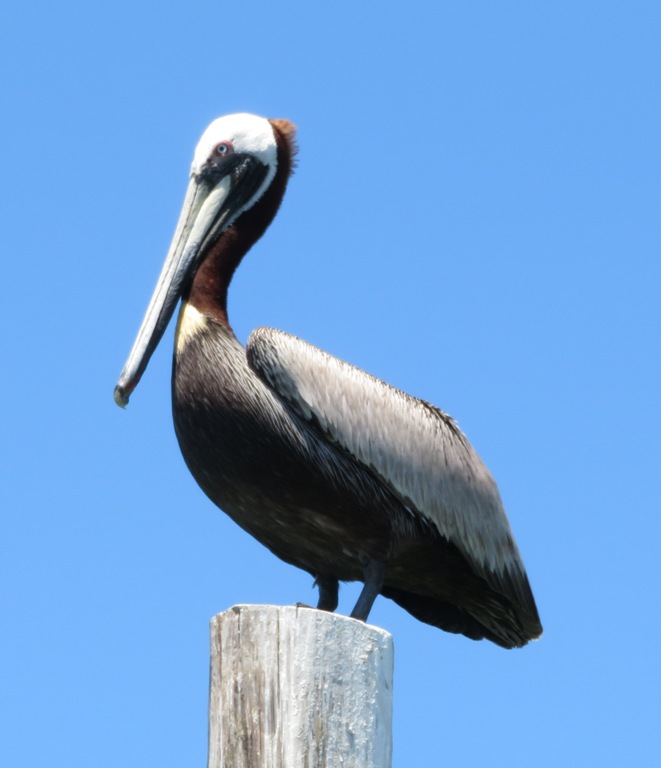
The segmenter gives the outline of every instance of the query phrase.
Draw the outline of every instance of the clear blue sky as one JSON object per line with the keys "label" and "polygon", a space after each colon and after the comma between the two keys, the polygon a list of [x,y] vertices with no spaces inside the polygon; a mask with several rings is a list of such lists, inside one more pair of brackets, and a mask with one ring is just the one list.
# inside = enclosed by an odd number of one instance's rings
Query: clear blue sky
{"label": "clear blue sky", "polygon": [[[370,617],[396,639],[394,766],[649,766],[661,764],[659,638],[661,619],[659,460],[661,6],[656,2],[412,2],[403,3],[217,2],[15,3],[3,15],[0,44],[3,118],[0,123],[3,256],[2,341],[2,441],[0,765],[78,768],[204,765],[206,761],[208,620],[234,603],[290,603],[314,600],[309,576],[277,561],[204,498],[183,464],[170,423],[171,329],[124,413],[113,404],[112,391],[147,303],[174,228],[195,143],[210,119],[236,110],[289,118],[299,125],[300,162],[277,221],[244,263],[230,293],[230,316],[241,339],[259,324],[288,330],[446,410],[456,418],[497,478],[527,566],[546,631],[540,642],[511,653],[426,627],[382,598]],[[344,588],[340,610],[350,611],[356,588]]]}

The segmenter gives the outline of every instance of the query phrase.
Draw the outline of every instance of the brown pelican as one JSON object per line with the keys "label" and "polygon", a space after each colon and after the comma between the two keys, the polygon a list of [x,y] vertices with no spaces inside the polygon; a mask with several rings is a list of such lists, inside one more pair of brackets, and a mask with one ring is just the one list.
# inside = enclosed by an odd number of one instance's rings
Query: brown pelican
{"label": "brown pelican", "polygon": [[272,221],[283,198],[295,155],[295,127],[287,121],[237,114],[216,119],[205,131],[195,151],[188,188],[174,238],[137,338],[115,389],[116,403],[125,407],[181,298],[176,337],[172,385],[174,426],[185,461],[204,492],[235,521],[281,559],[311,573],[319,588],[318,609],[333,611],[337,607],[339,581],[364,581],[364,586],[351,616],[365,621],[378,593],[390,598],[422,622],[475,639],[486,638],[506,648],[521,646],[542,634],[541,624],[527,577],[494,480],[453,420],[447,414],[288,334],[267,327],[253,331],[244,350],[227,321],[227,290],[236,267]]}

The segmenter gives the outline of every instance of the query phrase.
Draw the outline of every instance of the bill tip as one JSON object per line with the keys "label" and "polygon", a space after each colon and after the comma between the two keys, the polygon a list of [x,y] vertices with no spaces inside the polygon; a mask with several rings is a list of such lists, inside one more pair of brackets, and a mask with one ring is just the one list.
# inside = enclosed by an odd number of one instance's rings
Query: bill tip
{"label": "bill tip", "polygon": [[118,384],[114,390],[114,397],[115,403],[119,406],[124,409],[127,405],[129,401],[129,397],[125,392],[123,387]]}

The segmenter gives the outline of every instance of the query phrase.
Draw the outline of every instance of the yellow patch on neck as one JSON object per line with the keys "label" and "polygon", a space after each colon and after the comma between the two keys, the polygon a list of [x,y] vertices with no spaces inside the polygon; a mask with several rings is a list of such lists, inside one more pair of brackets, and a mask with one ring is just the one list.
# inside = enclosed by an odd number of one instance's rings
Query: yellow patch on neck
{"label": "yellow patch on neck", "polygon": [[207,321],[205,316],[189,303],[184,303],[180,311],[177,326],[175,338],[175,346],[177,354],[181,354],[185,346],[195,335],[203,330]]}

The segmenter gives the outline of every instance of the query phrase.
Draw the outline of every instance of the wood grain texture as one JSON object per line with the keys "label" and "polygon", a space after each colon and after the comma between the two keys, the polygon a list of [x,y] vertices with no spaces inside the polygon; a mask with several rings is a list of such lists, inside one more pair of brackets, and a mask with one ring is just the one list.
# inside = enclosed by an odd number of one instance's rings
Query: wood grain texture
{"label": "wood grain texture", "polygon": [[308,608],[242,605],[234,607],[214,617],[211,623],[211,665],[209,723],[209,768],[322,768],[336,766],[347,768],[391,768],[393,646],[391,636],[385,631],[346,617]]}

